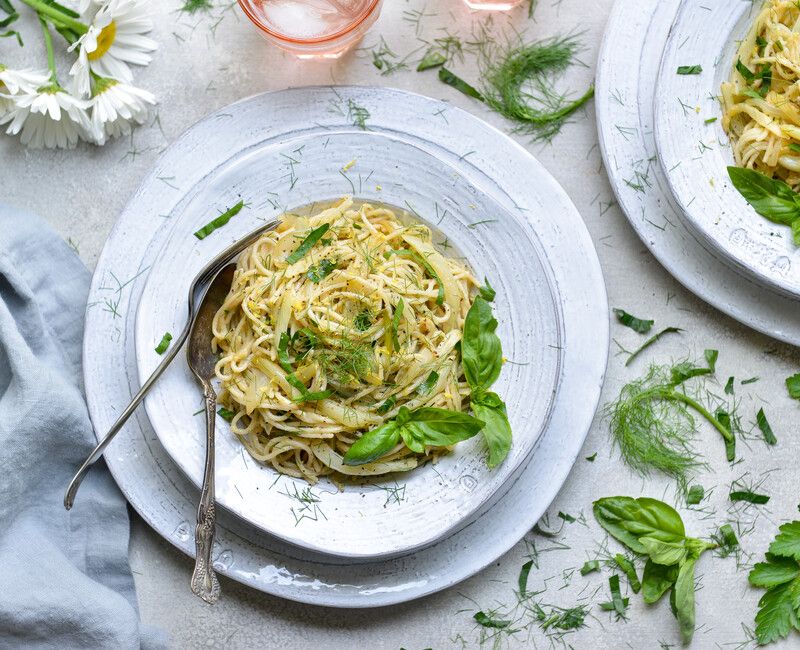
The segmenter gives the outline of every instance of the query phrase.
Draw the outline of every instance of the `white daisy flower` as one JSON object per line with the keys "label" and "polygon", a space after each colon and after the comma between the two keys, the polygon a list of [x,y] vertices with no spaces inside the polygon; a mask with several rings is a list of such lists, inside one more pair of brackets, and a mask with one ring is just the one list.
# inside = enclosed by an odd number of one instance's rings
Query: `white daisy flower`
{"label": "white daisy flower", "polygon": [[6,93],[14,95],[21,92],[26,93],[34,92],[39,88],[47,84],[50,79],[50,73],[46,70],[41,71],[29,70],[15,70],[9,69],[0,63],[0,93]]}
{"label": "white daisy flower", "polygon": [[91,70],[104,77],[109,77],[130,83],[133,77],[129,64],[146,65],[152,60],[149,53],[157,49],[157,42],[142,35],[152,30],[153,24],[149,17],[150,12],[146,2],[139,0],[108,0],[93,16],[88,30],[69,49],[78,49],[78,60],[69,73],[76,77],[77,88],[83,93],[88,93],[89,79],[87,70]]}
{"label": "white daisy flower", "polygon": [[13,95],[14,107],[0,119],[0,125],[9,124],[6,134],[15,135],[21,132],[21,142],[34,148],[48,147],[73,148],[81,137],[90,137],[90,124],[86,110],[89,102],[66,93],[58,84],[52,83],[33,92]]}
{"label": "white daisy flower", "polygon": [[132,127],[132,123],[143,124],[150,116],[152,107],[156,104],[155,96],[149,92],[110,78],[101,78],[96,80],[94,93],[91,103],[91,125],[96,143],[100,145],[104,144],[107,138],[130,134]]}

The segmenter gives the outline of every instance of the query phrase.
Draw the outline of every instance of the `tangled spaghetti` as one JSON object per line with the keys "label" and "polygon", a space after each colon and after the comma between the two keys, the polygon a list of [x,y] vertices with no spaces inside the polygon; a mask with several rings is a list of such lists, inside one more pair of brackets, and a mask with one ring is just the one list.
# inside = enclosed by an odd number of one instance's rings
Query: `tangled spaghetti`
{"label": "tangled spaghetti", "polygon": [[[401,443],[380,461],[354,467],[342,464],[342,457],[360,435],[397,415],[401,405],[411,409],[428,406],[464,412],[469,408],[469,392],[457,348],[477,283],[463,262],[444,256],[433,247],[430,229],[418,223],[403,223],[391,209],[364,204],[355,208],[349,197],[311,217],[287,216],[277,229],[264,235],[241,254],[230,293],[213,320],[214,347],[221,355],[215,370],[221,384],[220,401],[232,412],[231,427],[255,460],[272,465],[278,472],[314,482],[322,475],[369,475],[408,470],[436,454],[433,449],[417,455]],[[325,231],[305,252],[308,240]]]}
{"label": "tangled spaghetti", "polygon": [[741,43],[738,50],[738,59],[730,80],[722,85],[723,127],[730,137],[737,166],[755,169],[769,176],[783,180],[796,190],[800,189],[800,71],[800,8],[795,0],[769,0],[760,11],[746,38]]}

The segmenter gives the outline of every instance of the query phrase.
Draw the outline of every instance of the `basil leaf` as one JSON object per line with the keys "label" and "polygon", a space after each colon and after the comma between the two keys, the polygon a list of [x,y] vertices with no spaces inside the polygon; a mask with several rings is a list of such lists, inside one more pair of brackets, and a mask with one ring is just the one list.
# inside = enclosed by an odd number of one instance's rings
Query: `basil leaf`
{"label": "basil leaf", "polygon": [[619,308],[614,308],[613,311],[620,323],[641,334],[644,334],[650,331],[654,323],[654,320],[641,319],[634,316]]}
{"label": "basil leaf", "polygon": [[228,223],[232,217],[238,214],[244,206],[244,201],[241,200],[232,207],[221,214],[210,222],[194,233],[194,236],[200,240],[205,238],[217,229],[222,227]]}
{"label": "basil leaf", "polygon": [[230,423],[237,413],[221,406],[217,412],[223,419],[224,419]]}
{"label": "basil leaf", "polygon": [[376,410],[379,415],[383,415],[389,411],[395,404],[397,400],[395,396],[391,396],[381,404]]}
{"label": "basil leaf", "polygon": [[687,493],[686,499],[687,505],[697,505],[704,499],[705,493],[703,486],[698,484],[696,484],[691,486]]}
{"label": "basil leaf", "polygon": [[522,565],[518,578],[519,595],[524,598],[526,594],[527,590],[527,584],[529,575],[534,561],[530,560]]}
{"label": "basil leaf", "polygon": [[173,338],[172,334],[170,332],[166,332],[163,336],[161,340],[155,349],[155,352],[161,356],[168,348]]}
{"label": "basil leaf", "polygon": [[432,47],[426,53],[420,61],[416,69],[418,71],[422,71],[441,66],[445,64],[447,60],[444,54]]}
{"label": "basil leaf", "polygon": [[711,374],[713,372],[710,367],[704,368],[695,366],[690,362],[687,361],[674,365],[671,370],[671,385],[676,386],[694,377]]}
{"label": "basil leaf", "polygon": [[483,627],[501,629],[508,628],[511,624],[511,620],[503,620],[495,619],[489,616],[482,611],[478,611],[474,616],[475,621]]}
{"label": "basil leaf", "polygon": [[496,296],[496,292],[491,286],[487,278],[485,278],[483,286],[479,287],[479,293],[481,297],[488,302],[493,302]]}
{"label": "basil leaf", "polygon": [[409,430],[413,438],[419,441],[425,446],[449,446],[470,438],[477,434],[485,424],[481,421],[464,413],[436,408],[420,408],[410,413],[410,420],[402,426],[404,430]]}
{"label": "basil leaf", "polygon": [[711,374],[715,374],[716,363],[718,359],[719,355],[719,351],[715,349],[706,349],[704,352],[704,356],[708,365],[708,369],[710,370]]}
{"label": "basil leaf", "polygon": [[324,259],[314,266],[310,267],[306,274],[306,275],[313,283],[317,284],[333,272],[337,267],[336,261],[335,263],[327,259]]}
{"label": "basil leaf", "polygon": [[512,431],[508,419],[505,404],[495,392],[479,394],[473,398],[472,409],[476,417],[485,423],[481,431],[487,444],[489,454],[487,465],[492,468],[500,464],[507,456],[511,448],[512,440]]}
{"label": "basil leaf", "polygon": [[416,392],[421,395],[428,395],[437,383],[439,379],[439,375],[436,371],[431,371],[427,378],[417,387]]}
{"label": "basil leaf", "polygon": [[398,330],[404,310],[404,299],[401,297],[398,302],[391,319],[391,339],[394,350],[397,351],[400,349]]}
{"label": "basil leaf", "polygon": [[774,445],[777,443],[777,439],[765,415],[763,407],[758,410],[756,418],[758,426],[764,436],[765,441],[770,445]]}
{"label": "basil leaf", "polygon": [[629,582],[631,589],[634,593],[639,593],[641,586],[634,564],[627,558],[619,553],[614,556],[614,561],[625,574]]}
{"label": "basil leaf", "polygon": [[648,559],[644,568],[642,580],[642,590],[644,602],[648,604],[656,603],[672,586],[677,579],[679,568],[677,565],[667,566],[655,563]]}
{"label": "basil leaf", "polygon": [[345,465],[360,465],[374,461],[390,452],[398,443],[400,439],[400,426],[394,421],[390,421],[366,433],[353,444],[344,456],[343,461]]}
{"label": "basil leaf", "polygon": [[286,260],[289,265],[293,264],[300,260],[325,234],[330,229],[330,224],[326,223],[311,231],[304,239],[295,251],[294,251],[288,256]]}
{"label": "basil leaf", "polygon": [[680,565],[678,576],[673,590],[674,596],[674,607],[684,645],[688,645],[691,641],[695,630],[695,596],[694,573],[696,558],[691,557]]}
{"label": "basil leaf", "polygon": [[447,69],[441,66],[438,73],[439,79],[444,83],[453,87],[466,95],[484,102],[484,97],[479,91]]}
{"label": "basil leaf", "polygon": [[736,69],[746,81],[750,82],[755,79],[755,75],[746,65],[742,63],[740,59],[737,59],[735,66]]}
{"label": "basil leaf", "polygon": [[728,167],[728,172],[734,186],[758,214],[778,224],[790,225],[800,217],[800,205],[797,194],[783,181],[773,179],[757,171],[735,167]]}
{"label": "basil leaf", "polygon": [[609,577],[609,586],[612,598],[613,607],[618,616],[624,616],[625,610],[625,604],[624,604],[620,589],[620,581],[619,576],[615,574]]}
{"label": "basil leaf", "polygon": [[608,533],[636,553],[647,554],[647,549],[640,541],[640,537],[648,537],[658,541],[677,542],[685,539],[685,529],[679,514],[670,506],[662,502],[644,497],[636,499],[629,497],[607,497],[595,501],[593,505],[594,514],[598,522]]}
{"label": "basil leaf", "polygon": [[702,65],[690,65],[688,66],[679,66],[677,69],[677,75],[696,75],[702,72]]}
{"label": "basil leaf", "polygon": [[580,570],[581,575],[584,576],[592,572],[600,570],[600,562],[597,560],[591,560],[585,562],[583,566]]}
{"label": "basil leaf", "polygon": [[645,549],[651,560],[657,564],[670,565],[678,564],[684,561],[687,556],[687,550],[684,544],[684,540],[677,542],[666,542],[648,537],[642,537],[639,541]]}
{"label": "basil leaf", "polygon": [[799,373],[785,379],[786,387],[791,398],[796,399],[800,399],[800,373]]}
{"label": "basil leaf", "polygon": [[800,218],[794,220],[791,224],[791,228],[793,237],[793,241],[796,246],[800,246]]}
{"label": "basil leaf", "polygon": [[466,378],[473,391],[487,390],[496,380],[500,374],[502,363],[502,346],[499,338],[495,333],[498,323],[494,317],[489,303],[479,295],[475,299],[466,317],[461,345],[462,362]]}

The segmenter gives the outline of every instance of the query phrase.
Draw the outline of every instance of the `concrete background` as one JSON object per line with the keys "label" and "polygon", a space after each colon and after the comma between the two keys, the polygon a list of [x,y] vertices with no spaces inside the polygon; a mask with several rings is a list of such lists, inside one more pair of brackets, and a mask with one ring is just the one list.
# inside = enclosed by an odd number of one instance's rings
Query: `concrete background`
{"label": "concrete background", "polygon": [[[443,593],[401,606],[365,611],[330,610],[280,601],[223,578],[223,600],[211,608],[191,595],[187,585],[193,563],[172,548],[133,514],[130,556],[137,583],[142,621],[166,629],[173,647],[280,648],[462,648],[485,647],[665,648],[679,645],[678,629],[665,601],[649,608],[633,593],[626,621],[618,621],[596,605],[608,599],[609,567],[583,578],[576,570],[588,559],[622,550],[614,541],[607,542],[591,515],[592,500],[608,495],[653,496],[677,503],[673,483],[660,477],[645,479],[631,474],[611,447],[607,423],[597,416],[579,460],[541,528],[557,532],[549,537],[533,531],[504,557],[473,578]],[[91,268],[119,211],[165,145],[205,114],[249,94],[292,86],[333,83],[384,85],[409,89],[451,102],[510,132],[511,125],[482,105],[439,83],[434,72],[415,73],[421,40],[441,37],[445,29],[467,41],[483,24],[497,35],[516,30],[528,41],[566,32],[581,34],[583,66],[573,67],[563,87],[581,90],[592,80],[600,42],[612,0],[540,0],[531,19],[526,7],[493,17],[469,12],[460,0],[386,0],[381,18],[357,49],[336,62],[299,62],[265,43],[235,5],[220,2],[208,13],[189,16],[178,11],[182,0],[152,2],[157,24],[153,35],[161,46],[149,68],[137,70],[136,83],[156,93],[160,101],[157,121],[101,148],[81,144],[75,151],[28,151],[10,137],[0,137],[1,199],[41,213],[76,249]],[[798,516],[798,408],[787,396],[783,379],[800,370],[798,351],[748,330],[689,294],[649,255],[616,206],[599,155],[592,102],[549,145],[518,138],[564,186],[585,219],[600,254],[611,303],[664,325],[679,325],[686,333],[665,340],[633,368],[625,368],[616,342],[612,346],[603,403],[616,397],[622,385],[642,372],[647,362],[701,356],[705,347],[719,348],[718,381],[707,386],[719,395],[728,376],[760,378],[758,382],[736,388],[743,428],[754,428],[755,412],[763,406],[780,441],[776,447],[766,447],[757,430],[739,442],[740,462],[728,466],[718,434],[700,425],[697,445],[709,464],[696,478],[712,494],[699,508],[679,508],[692,535],[707,536],[728,520],[741,523],[742,556],[722,559],[707,553],[699,563],[696,648],[741,648],[754,645],[747,640],[760,592],[747,587],[747,563],[759,560],[781,522]],[[562,637],[542,631],[536,623],[518,622],[515,634],[483,635],[472,619],[474,612],[513,605],[520,566],[534,555],[539,566],[531,571],[528,587],[543,604],[564,607],[593,603],[584,628]],[[33,65],[44,59],[41,44],[31,25],[25,25],[26,48],[19,50],[10,38],[0,42],[0,60],[10,65]],[[766,506],[732,509],[727,497],[731,482],[740,478],[772,497]],[[382,37],[400,59],[410,54],[408,68],[382,77],[370,54]],[[639,345],[640,336],[614,323],[611,335],[628,350]],[[469,54],[453,68],[468,80],[477,79],[476,58]],[[559,510],[578,519],[560,526]],[[796,647],[800,636],[796,633],[784,647]],[[594,463],[582,458],[598,452]]]}

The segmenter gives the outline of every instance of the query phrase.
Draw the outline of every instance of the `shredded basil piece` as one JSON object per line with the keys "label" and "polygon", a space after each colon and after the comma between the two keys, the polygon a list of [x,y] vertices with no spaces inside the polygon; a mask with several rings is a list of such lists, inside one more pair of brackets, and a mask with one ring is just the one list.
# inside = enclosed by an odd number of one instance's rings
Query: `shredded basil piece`
{"label": "shredded basil piece", "polygon": [[166,332],[159,343],[155,348],[155,352],[161,355],[167,350],[173,338],[172,334],[170,332]]}
{"label": "shredded basil piece", "polygon": [[679,66],[677,69],[677,75],[699,75],[702,71],[702,65],[690,65],[688,66]]}
{"label": "shredded basil piece", "polygon": [[729,496],[730,500],[735,502],[739,501],[743,501],[755,504],[762,505],[768,503],[771,498],[767,495],[759,494],[749,490],[739,490],[730,492]]}
{"label": "shredded basil piece", "polygon": [[391,338],[393,347],[395,351],[399,351],[400,349],[398,330],[404,310],[404,301],[401,296],[394,311],[391,321]]}
{"label": "shredded basil piece", "polygon": [[235,416],[235,412],[225,408],[221,407],[217,412],[222,418],[230,423]]}
{"label": "shredded basil piece", "polygon": [[428,395],[439,380],[439,374],[434,371],[432,371],[424,381],[417,387],[416,392],[421,395]]}
{"label": "shredded basil piece", "polygon": [[654,323],[653,320],[640,319],[619,308],[614,308],[613,311],[617,317],[618,321],[622,324],[639,333],[644,334],[650,331]]}
{"label": "shredded basil piece", "polygon": [[770,445],[774,445],[777,443],[777,439],[767,419],[763,408],[760,408],[756,417],[758,426],[764,436],[765,441]]}
{"label": "shredded basil piece", "polygon": [[705,491],[702,485],[696,484],[691,486],[687,493],[686,501],[688,505],[696,505],[700,503],[703,499],[705,495]]}
{"label": "shredded basil piece", "polygon": [[313,230],[308,234],[295,251],[292,252],[287,258],[287,263],[291,265],[298,261],[327,233],[331,225],[326,223]]}
{"label": "shredded basil piece", "polygon": [[244,206],[244,203],[241,199],[238,203],[218,216],[199,230],[193,234],[201,241],[213,232],[227,224],[231,218],[238,214]]}
{"label": "shredded basil piece", "polygon": [[583,566],[580,570],[581,575],[584,576],[592,572],[599,571],[600,569],[600,562],[597,560],[591,560],[585,562]]}
{"label": "shredded basil piece", "polygon": [[391,396],[381,404],[376,410],[377,414],[383,415],[387,413],[396,403],[397,400],[395,396]]}
{"label": "shredded basil piece", "polygon": [[441,67],[438,74],[440,81],[455,88],[457,90],[468,96],[472,97],[481,101],[485,101],[483,95],[475,88],[453,73],[445,67]]}
{"label": "shredded basil piece", "polygon": [[428,50],[420,61],[416,69],[418,72],[438,67],[444,65],[447,60],[446,56],[435,48],[428,48]]}

